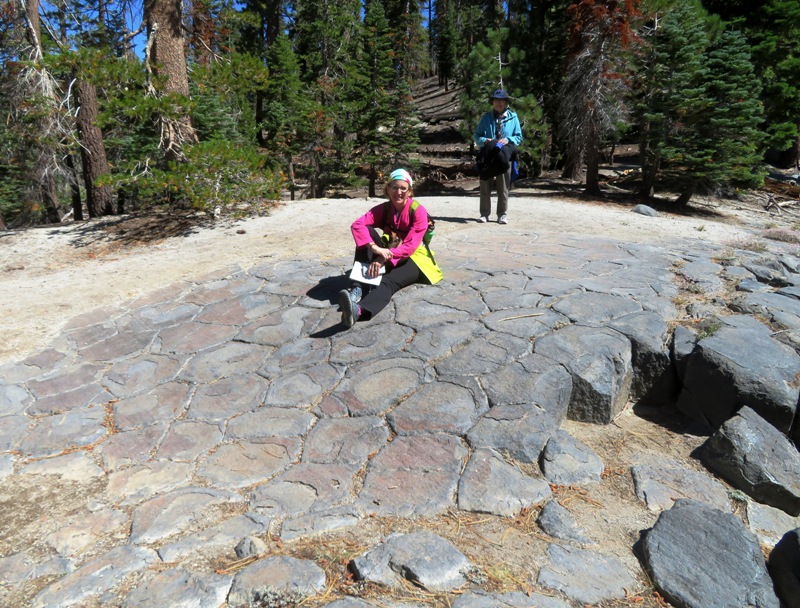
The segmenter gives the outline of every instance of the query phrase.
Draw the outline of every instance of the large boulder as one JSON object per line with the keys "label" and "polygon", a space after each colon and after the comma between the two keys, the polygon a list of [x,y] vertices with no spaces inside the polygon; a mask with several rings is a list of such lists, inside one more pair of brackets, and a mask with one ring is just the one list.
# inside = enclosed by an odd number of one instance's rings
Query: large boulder
{"label": "large boulder", "polygon": [[773,578],[777,593],[787,608],[800,608],[800,528],[786,533],[773,550],[769,558],[769,570]]}
{"label": "large boulder", "polygon": [[679,499],[670,510],[662,512],[653,528],[646,532],[642,545],[644,563],[656,588],[675,608],[751,608],[780,608],[757,540],[738,518],[731,514],[724,513],[702,502],[688,499]]}
{"label": "large boulder", "polygon": [[795,516],[800,514],[800,454],[790,440],[749,407],[743,407],[738,414],[721,426],[697,451],[697,455],[707,467],[718,474],[735,487],[743,491],[759,502],[773,506]]}
{"label": "large boulder", "polygon": [[748,405],[783,432],[789,433],[795,416],[800,389],[797,379],[800,372],[800,356],[791,348],[775,340],[767,327],[750,317],[736,316],[721,319],[722,325],[713,333],[699,340],[687,362],[683,380],[683,388],[677,403],[678,410],[712,428],[717,428],[744,405]]}
{"label": "large boulder", "polygon": [[562,364],[572,376],[573,386],[567,415],[571,420],[607,424],[623,409],[629,397],[633,374],[631,341],[625,336],[613,329],[570,325],[538,339],[535,343],[534,351]]}

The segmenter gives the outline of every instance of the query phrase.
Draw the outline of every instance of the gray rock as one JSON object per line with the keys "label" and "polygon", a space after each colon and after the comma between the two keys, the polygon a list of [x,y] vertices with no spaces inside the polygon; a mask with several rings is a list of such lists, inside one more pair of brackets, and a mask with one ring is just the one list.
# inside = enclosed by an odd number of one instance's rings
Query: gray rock
{"label": "gray rock", "polygon": [[398,436],[425,433],[446,433],[463,436],[489,407],[485,394],[478,383],[474,378],[453,377],[440,379],[422,387],[388,414],[387,419]]}
{"label": "gray rock", "polygon": [[521,462],[534,464],[538,463],[540,455],[550,437],[558,430],[559,420],[544,409],[533,404],[518,404],[516,405],[499,405],[492,408],[481,418],[467,434],[467,440],[473,449],[487,448],[496,450],[501,453]]}
{"label": "gray rock", "polygon": [[518,592],[498,593],[490,593],[483,591],[469,591],[455,598],[452,604],[452,608],[570,608],[570,604],[562,599],[531,591],[527,593]]}
{"label": "gray rock", "polygon": [[299,457],[303,445],[299,438],[264,438],[256,441],[223,445],[198,468],[197,475],[212,484],[221,487],[243,487],[262,482],[282,471]]}
{"label": "gray rock", "polygon": [[193,355],[180,373],[179,379],[184,381],[198,383],[210,383],[220,378],[238,375],[255,371],[264,359],[264,350],[263,346],[248,344],[241,342],[229,342],[219,347]]}
{"label": "gray rock", "polygon": [[657,217],[658,213],[656,210],[649,206],[642,204],[636,204],[631,210],[632,212],[651,217]]}
{"label": "gray rock", "polygon": [[775,584],[775,589],[786,608],[800,608],[800,527],[786,533],[771,552],[769,559],[769,570]]}
{"label": "gray rock", "polygon": [[757,537],[761,545],[771,549],[777,544],[786,533],[800,527],[800,517],[794,517],[779,509],[762,504],[752,500],[747,500],[747,521],[749,528]]}
{"label": "gray rock", "polygon": [[234,550],[238,558],[256,557],[265,554],[268,548],[266,543],[260,538],[253,536],[245,536],[236,546]]}
{"label": "gray rock", "polygon": [[281,539],[288,540],[318,535],[335,530],[339,530],[357,525],[365,516],[359,508],[349,505],[339,506],[284,519],[282,524],[280,534]]}
{"label": "gray rock", "polygon": [[307,463],[300,463],[291,467],[288,471],[269,481],[256,487],[251,495],[250,504],[257,512],[274,517],[295,516],[344,504],[353,500],[352,489],[360,466],[354,465]]}
{"label": "gray rock", "polygon": [[90,406],[59,415],[46,416],[38,421],[33,429],[27,433],[20,443],[18,449],[24,456],[36,458],[54,456],[68,449],[85,447],[99,441],[110,432],[105,425],[106,414],[104,408],[99,406]]}
{"label": "gray rock", "polygon": [[274,556],[259,561],[245,568],[236,574],[227,599],[230,607],[248,606],[260,602],[264,605],[291,605],[325,590],[326,581],[325,571],[311,561],[285,556]]}
{"label": "gray rock", "polygon": [[440,362],[436,366],[436,370],[440,375],[453,376],[472,376],[488,374],[517,359],[529,351],[530,344],[529,340],[497,332],[491,332],[484,338],[473,341]]}
{"label": "gray rock", "polygon": [[302,458],[304,462],[340,464],[364,464],[369,456],[386,445],[390,435],[389,430],[383,419],[377,416],[360,416],[362,417],[326,418],[320,420],[307,436]]}
{"label": "gray rock", "polygon": [[559,426],[566,418],[572,390],[572,378],[565,367],[539,354],[524,355],[521,359],[484,376],[482,382],[492,408],[501,405],[532,404],[548,413]]}
{"label": "gray rock", "polygon": [[645,564],[657,589],[675,608],[740,608],[744,606],[755,608],[779,608],[778,602],[757,540],[734,515],[722,512],[702,502],[680,498],[670,510],[662,512],[655,525],[644,536],[642,551]]}
{"label": "gray rock", "polygon": [[712,477],[704,473],[692,470],[671,458],[660,456],[657,463],[633,465],[631,471],[636,495],[652,511],[657,512],[670,509],[678,498],[689,498],[702,501],[724,512],[731,512],[731,506],[725,486]]}
{"label": "gray rock", "polygon": [[795,380],[800,372],[800,356],[794,350],[772,338],[769,329],[750,318],[729,317],[715,333],[700,340],[687,363],[683,387],[677,406],[684,414],[713,428],[717,428],[744,404],[751,407],[783,432],[788,433],[793,422],[800,392],[800,386]]}
{"label": "gray rock", "polygon": [[143,570],[159,560],[156,553],[150,549],[125,545],[111,549],[106,553],[86,563],[78,569],[66,575],[37,594],[31,603],[34,608],[68,607],[84,602],[90,598],[98,596],[119,584],[129,575]]}
{"label": "gray rock", "polygon": [[671,347],[671,352],[679,382],[683,384],[684,379],[688,362],[697,342],[697,334],[690,329],[682,325],[677,325],[673,332],[673,337]]}
{"label": "gray rock", "polygon": [[668,347],[670,340],[670,329],[665,319],[659,314],[649,311],[642,311],[629,314],[612,320],[608,325],[630,339],[632,348],[632,359],[634,374],[631,389],[631,399],[640,403],[658,405],[673,405],[679,391],[676,371]]}
{"label": "gray rock", "polygon": [[429,532],[419,532],[410,534],[389,536],[381,544],[353,560],[349,566],[357,579],[384,584],[393,587],[402,587],[404,579],[431,591],[448,591],[463,585],[466,581],[465,575],[472,567],[467,557],[446,540]]}
{"label": "gray rock", "polygon": [[561,485],[582,484],[600,481],[604,466],[601,460],[588,446],[571,436],[567,431],[561,429],[549,439],[543,451],[540,465],[545,476],[551,483]]}
{"label": "gray rock", "polygon": [[177,562],[199,554],[214,556],[220,553],[229,553],[231,548],[236,544],[237,540],[248,535],[265,534],[269,527],[270,519],[249,512],[242,515],[234,516],[215,525],[202,529],[177,540],[163,545],[158,551],[161,558],[166,562]]}
{"label": "gray rock", "polygon": [[552,309],[567,317],[574,323],[579,323],[583,325],[600,326],[606,326],[614,319],[643,310],[641,305],[629,298],[606,293],[582,292],[567,296],[552,305]]}
{"label": "gray rock", "polygon": [[144,585],[133,590],[122,604],[123,608],[148,608],[159,605],[174,608],[194,608],[200,606],[207,608],[216,608],[223,606],[232,582],[232,577],[210,573],[196,574],[178,569],[170,569],[159,573]]}
{"label": "gray rock", "polygon": [[420,387],[433,379],[433,373],[421,360],[412,357],[400,356],[375,360],[351,366],[348,370],[344,379],[334,391],[334,395],[340,397],[347,407],[351,416],[369,416],[382,415],[406,398]]}
{"label": "gray rock", "polygon": [[455,504],[455,495],[463,460],[467,455],[467,450],[460,440],[450,435],[437,434],[398,437],[369,462],[365,480],[356,504],[366,512],[404,517],[429,516],[443,512]]}
{"label": "gray rock", "polygon": [[192,473],[192,466],[187,463],[175,463],[167,461],[156,461],[139,465],[135,465],[113,472],[108,476],[107,495],[114,501],[119,501],[125,505],[137,504],[154,496],[169,492],[187,484]]}
{"label": "gray rock", "polygon": [[738,414],[724,424],[698,449],[698,457],[707,467],[756,500],[783,510],[792,515],[800,515],[800,454],[792,442],[749,407],[743,407]]}
{"label": "gray rock", "polygon": [[572,541],[583,545],[592,544],[592,540],[576,523],[570,512],[555,500],[550,500],[543,507],[537,519],[537,523],[545,533],[558,539]]}
{"label": "gray rock", "polygon": [[480,449],[473,453],[458,484],[458,508],[468,511],[483,512],[503,516],[512,516],[518,514],[523,508],[527,508],[548,498],[552,494],[549,485],[546,481],[527,476],[516,467],[506,462],[494,450]]}
{"label": "gray rock", "polygon": [[547,565],[540,569],[537,581],[538,585],[561,591],[570,598],[584,604],[596,604],[603,601],[626,598],[629,592],[637,587],[637,581],[618,558],[583,549],[550,544],[547,551],[550,561]]}
{"label": "gray rock", "polygon": [[573,388],[569,408],[568,417],[573,420],[605,424],[610,422],[623,408],[628,399],[633,376],[631,343],[627,337],[611,329],[576,326],[569,326],[553,332],[539,339],[535,344],[534,351],[562,364],[572,374]]}
{"label": "gray rock", "polygon": [[753,274],[759,282],[767,284],[774,287],[783,287],[790,284],[785,274],[785,269],[776,261],[761,260],[761,263],[745,263],[744,268]]}
{"label": "gray rock", "polygon": [[242,498],[233,492],[194,488],[187,488],[157,496],[137,507],[133,514],[133,520],[131,528],[130,541],[135,544],[153,543],[185,530],[216,506],[241,502]]}

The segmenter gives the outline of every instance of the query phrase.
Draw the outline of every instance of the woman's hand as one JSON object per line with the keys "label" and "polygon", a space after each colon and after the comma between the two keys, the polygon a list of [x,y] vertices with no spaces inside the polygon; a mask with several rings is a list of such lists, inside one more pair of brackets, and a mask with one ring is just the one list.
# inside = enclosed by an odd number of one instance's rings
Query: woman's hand
{"label": "woman's hand", "polygon": [[379,246],[375,243],[370,244],[370,248],[374,256],[381,258],[383,264],[384,263],[392,259],[393,255],[391,251],[387,248],[383,248]]}
{"label": "woman's hand", "polygon": [[370,263],[366,273],[368,278],[374,278],[378,276],[383,265],[382,261],[375,260]]}

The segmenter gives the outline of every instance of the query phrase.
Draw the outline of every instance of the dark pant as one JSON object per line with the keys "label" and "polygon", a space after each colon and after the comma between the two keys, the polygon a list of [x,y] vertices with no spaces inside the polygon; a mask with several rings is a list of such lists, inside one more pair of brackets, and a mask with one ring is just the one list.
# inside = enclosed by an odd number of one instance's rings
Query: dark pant
{"label": "dark pant", "polygon": [[[362,289],[366,293],[359,303],[362,309],[362,318],[369,319],[386,307],[395,293],[403,288],[426,279],[414,261],[408,258],[395,266],[387,265],[385,274],[383,274],[380,284],[376,286],[361,284]],[[355,260],[363,262],[369,261],[368,249],[365,247],[356,249]],[[370,232],[375,242],[380,243],[380,237],[375,229],[370,226]]]}

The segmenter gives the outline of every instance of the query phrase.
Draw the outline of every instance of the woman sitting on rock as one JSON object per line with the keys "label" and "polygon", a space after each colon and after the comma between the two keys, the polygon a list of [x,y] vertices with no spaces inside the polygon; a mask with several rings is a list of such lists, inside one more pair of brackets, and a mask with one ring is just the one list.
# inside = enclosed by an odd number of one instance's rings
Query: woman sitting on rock
{"label": "woman sitting on rock", "polygon": [[428,213],[424,207],[413,199],[412,176],[405,169],[397,169],[391,173],[385,190],[389,201],[374,207],[354,222],[351,228],[356,246],[354,270],[350,277],[353,281],[351,288],[340,292],[338,301],[342,312],[341,323],[349,328],[359,319],[370,319],[385,307],[396,292],[414,283],[435,284],[444,277],[427,244],[429,229]]}

